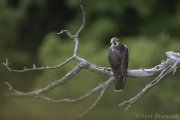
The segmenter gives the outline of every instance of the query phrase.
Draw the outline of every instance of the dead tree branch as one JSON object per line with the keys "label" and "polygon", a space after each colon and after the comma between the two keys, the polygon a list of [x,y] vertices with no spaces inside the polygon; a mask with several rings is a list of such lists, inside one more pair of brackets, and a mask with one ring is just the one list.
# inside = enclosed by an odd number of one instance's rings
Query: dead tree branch
{"label": "dead tree branch", "polygon": [[161,81],[162,81],[162,77],[163,78],[168,74],[172,72],[173,72],[173,76],[175,74],[176,70],[176,69],[180,67],[180,55],[179,53],[171,52],[166,52],[167,60],[165,62],[161,63],[159,67],[163,68],[158,76],[152,81],[141,90],[143,91],[141,91],[134,97],[127,101],[125,101],[119,104],[119,106],[125,106],[126,104],[126,108],[125,109],[127,110],[136,102],[140,99],[149,91],[154,87]]}
{"label": "dead tree branch", "polygon": [[[66,30],[61,30],[61,32],[57,33],[57,35],[61,35],[61,34],[65,33],[69,38],[74,39],[75,44],[74,45],[74,50],[73,55],[65,60],[64,62],[52,67],[46,66],[48,67],[37,67],[34,63],[32,68],[25,68],[21,70],[16,70],[11,68],[7,58],[6,60],[3,64],[7,69],[8,71],[13,72],[21,73],[23,72],[40,70],[55,69],[60,68],[64,66],[70,62],[74,60],[78,63],[77,64],[59,80],[56,80],[45,87],[33,91],[27,92],[22,92],[12,87],[10,83],[6,82],[5,83],[8,87],[10,92],[4,95],[9,96],[25,98],[31,98],[40,99],[48,102],[55,103],[72,103],[81,101],[91,96],[95,93],[99,91],[100,91],[100,93],[95,100],[83,113],[73,117],[73,119],[79,117],[83,116],[96,106],[103,96],[109,86],[114,82],[114,78],[110,68],[105,67],[101,67],[90,62],[83,58],[78,56],[79,40],[79,35],[84,27],[85,25],[85,12],[83,8],[83,6],[81,6],[81,7],[83,14],[83,19],[82,24],[75,34],[72,34],[70,31]],[[103,75],[108,77],[108,80],[101,84],[97,86],[85,94],[77,98],[73,99],[61,99],[59,100],[50,98],[42,95],[43,94],[49,92],[55,88],[60,86],[64,84],[79,73],[82,69],[86,69],[92,72]],[[174,75],[176,71],[180,66],[180,54],[170,51],[166,53],[167,60],[154,67],[149,69],[144,69],[128,70],[127,75],[129,77],[144,77],[153,76],[157,75],[157,77],[153,80],[146,86],[134,97],[127,101],[122,102],[119,106],[126,106],[126,109],[130,108],[132,105],[138,101],[148,92],[161,81],[163,77],[172,72],[173,72]]]}

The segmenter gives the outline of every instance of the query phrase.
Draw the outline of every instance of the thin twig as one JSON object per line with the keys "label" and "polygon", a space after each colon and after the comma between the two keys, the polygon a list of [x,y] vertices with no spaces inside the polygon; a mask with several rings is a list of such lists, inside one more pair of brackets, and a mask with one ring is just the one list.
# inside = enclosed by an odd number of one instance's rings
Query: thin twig
{"label": "thin twig", "polygon": [[77,36],[78,36],[84,27],[85,25],[85,23],[86,19],[85,21],[86,13],[84,9],[82,4],[81,6],[80,4],[80,6],[82,10],[83,16],[83,20],[81,25],[79,29],[77,30],[76,35]]}
{"label": "thin twig", "polygon": [[113,76],[112,78],[111,78],[103,83],[101,84],[100,84],[88,92],[81,96],[77,98],[73,99],[61,99],[57,100],[59,99],[54,99],[40,95],[36,96],[33,97],[39,99],[44,100],[51,103],[72,103],[81,101],[91,96],[98,91],[103,88],[107,86],[110,86],[114,80]]}
{"label": "thin twig", "polygon": [[[79,35],[83,28],[84,28],[85,24],[85,12],[83,7],[81,4],[80,8],[81,7],[83,15],[83,21],[79,29],[79,31],[78,29],[75,35],[74,41],[75,41],[74,55],[75,56],[79,55],[78,54],[79,42]],[[78,59],[77,58],[77,60],[78,60]]]}
{"label": "thin twig", "polygon": [[[80,114],[74,116],[74,118],[73,116],[71,120],[73,120],[77,118],[85,116],[85,115],[97,105],[103,96],[105,92],[109,86],[110,85],[107,85],[103,87],[100,93],[96,99],[84,112]],[[112,78],[111,77],[111,79],[112,79]]]}
{"label": "thin twig", "polygon": [[73,116],[71,120],[73,120],[79,117],[83,117],[85,115],[96,106],[103,96],[107,88],[103,88],[100,93],[98,97],[96,99],[84,112],[80,114],[76,115],[74,117]]}
{"label": "thin twig", "polygon": [[42,67],[36,67],[36,66],[34,63],[32,68],[28,68],[24,67],[25,68],[21,70],[11,69],[8,62],[8,60],[7,58],[5,63],[2,64],[11,72],[15,72],[20,73],[31,71],[37,71],[51,69],[56,69],[62,67],[68,63],[75,58],[73,57],[75,56],[70,56],[72,57],[67,58],[64,62],[55,66],[49,67],[50,66]]}
{"label": "thin twig", "polygon": [[168,74],[173,71],[172,67],[171,67],[164,69],[156,78],[143,88],[141,92],[140,92],[134,97],[127,101],[124,101],[118,105],[121,107],[121,106],[125,106],[126,105],[125,111],[126,110],[128,110],[133,104],[139,100],[148,92],[159,83],[162,79],[164,77]]}
{"label": "thin twig", "polygon": [[70,38],[74,38],[74,34],[73,36],[70,31],[66,30],[62,30],[59,32],[54,34],[60,35],[64,33],[66,33],[66,35]]}
{"label": "thin twig", "polygon": [[30,97],[38,95],[49,92],[50,91],[58,86],[59,86],[65,83],[73,77],[82,69],[82,65],[80,64],[77,65],[65,75],[60,79],[53,82],[46,86],[46,87],[39,89],[29,92],[26,93],[22,92],[21,93],[14,91],[11,92],[13,93],[7,93],[6,96],[22,97]]}

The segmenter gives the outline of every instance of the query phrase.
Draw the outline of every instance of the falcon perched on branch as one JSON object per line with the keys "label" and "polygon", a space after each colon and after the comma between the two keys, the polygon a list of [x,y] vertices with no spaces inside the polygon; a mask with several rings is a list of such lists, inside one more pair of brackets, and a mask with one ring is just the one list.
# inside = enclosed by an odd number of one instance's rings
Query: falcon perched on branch
{"label": "falcon perched on branch", "polygon": [[108,60],[112,70],[113,74],[115,78],[115,91],[120,91],[124,89],[127,72],[128,64],[128,50],[127,46],[122,44],[118,38],[114,37],[113,37],[110,42],[111,43],[111,47],[109,49],[108,56]]}

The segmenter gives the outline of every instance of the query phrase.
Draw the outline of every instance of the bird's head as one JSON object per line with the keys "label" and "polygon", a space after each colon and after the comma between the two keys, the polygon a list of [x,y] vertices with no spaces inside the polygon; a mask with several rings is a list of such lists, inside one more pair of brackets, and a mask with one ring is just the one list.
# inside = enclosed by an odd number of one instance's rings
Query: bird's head
{"label": "bird's head", "polygon": [[112,43],[112,46],[116,46],[120,44],[120,40],[116,37],[113,37],[110,42],[111,45]]}

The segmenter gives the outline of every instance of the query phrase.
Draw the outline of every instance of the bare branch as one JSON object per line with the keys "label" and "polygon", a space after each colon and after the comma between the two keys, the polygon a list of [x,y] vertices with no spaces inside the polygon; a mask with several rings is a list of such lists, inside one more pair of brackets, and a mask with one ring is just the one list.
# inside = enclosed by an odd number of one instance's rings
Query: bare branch
{"label": "bare branch", "polygon": [[83,28],[84,28],[85,24],[85,12],[82,5],[79,7],[81,7],[83,14],[83,20],[82,24],[77,32],[76,32],[74,40],[75,40],[75,45],[74,52],[74,56],[77,56],[78,54],[79,40],[79,35]]}
{"label": "bare branch", "polygon": [[47,86],[41,89],[36,90],[29,92],[25,93],[21,92],[20,93],[15,91],[12,91],[12,93],[5,94],[8,96],[21,97],[30,97],[42,94],[43,93],[49,92],[50,91],[58,86],[62,85],[63,84],[69,80],[73,77],[82,69],[82,65],[81,64],[77,64],[76,66],[63,77],[62,78],[51,83]]}
{"label": "bare branch", "polygon": [[[128,70],[127,72],[127,76],[130,77],[144,77],[153,76],[158,74],[163,70],[166,68],[167,68],[168,64],[172,64],[170,63],[174,61],[169,61],[169,59],[167,59],[167,60],[152,68],[148,69],[144,69],[140,68],[142,69]],[[88,63],[88,67],[87,69],[93,72],[98,73],[102,75],[111,76],[113,76],[113,73],[111,72],[111,68],[101,67],[91,63],[87,61]]]}
{"label": "bare branch", "polygon": [[59,99],[61,100],[54,99],[40,95],[34,97],[40,99],[41,99],[51,103],[72,103],[81,101],[89,97],[95,93],[99,90],[106,87],[106,86],[110,86],[114,80],[114,77],[111,78],[103,83],[101,84],[100,84],[94,88],[90,91],[83,95],[77,98],[73,99]]}
{"label": "bare branch", "polygon": [[83,20],[82,24],[79,29],[76,33],[76,36],[78,36],[80,32],[81,32],[85,25],[85,19],[86,13],[82,5],[80,5],[80,6],[82,10],[83,16]]}
{"label": "bare branch", "polygon": [[[7,86],[10,93],[9,92],[10,96],[12,93],[16,93],[18,95],[23,93],[15,89],[7,82],[4,83],[7,85]],[[6,95],[5,93],[4,95]]]}
{"label": "bare branch", "polygon": [[59,32],[54,34],[60,35],[64,33],[66,33],[69,38],[74,38],[74,34],[73,36],[70,31],[66,30],[62,30]]}
{"label": "bare branch", "polygon": [[73,120],[79,117],[83,117],[85,115],[97,105],[103,96],[108,87],[109,87],[114,79],[115,78],[110,78],[107,83],[105,81],[105,85],[104,83],[102,90],[101,88],[101,91],[99,95],[93,103],[82,113],[71,118],[73,119],[70,120]]}
{"label": "bare branch", "polygon": [[140,92],[135,96],[129,100],[128,101],[124,101],[118,105],[121,107],[122,106],[126,106],[126,110],[128,110],[133,104],[139,100],[148,92],[159,83],[162,79],[163,78],[168,74],[172,72],[173,72],[174,75],[174,70],[176,70],[179,66],[180,68],[180,57],[179,53],[171,52],[166,52],[167,58],[169,59],[165,60],[167,61],[162,64],[165,64],[166,62],[166,68],[164,68],[161,72],[156,78],[143,88],[141,92]]}
{"label": "bare branch", "polygon": [[75,115],[74,118],[73,116],[71,120],[73,120],[79,117],[83,117],[85,115],[96,106],[103,96],[107,88],[108,87],[106,87],[102,89],[99,95],[93,103],[82,113],[78,115]]}
{"label": "bare branch", "polygon": [[36,67],[36,66],[34,63],[32,68],[28,68],[24,67],[25,68],[21,70],[11,69],[8,62],[8,60],[7,58],[5,63],[2,64],[11,72],[15,72],[20,73],[31,71],[37,71],[49,69],[56,69],[62,67],[68,63],[75,58],[73,57],[75,56],[70,56],[72,57],[67,58],[64,62],[55,66],[49,67],[50,66],[42,67]]}
{"label": "bare branch", "polygon": [[17,91],[7,82],[4,83],[7,85],[9,91]]}
{"label": "bare branch", "polygon": [[164,72],[167,70],[163,70],[160,75],[155,78],[157,79],[155,79],[151,82],[144,88],[143,88],[141,92],[139,93],[134,97],[127,101],[123,101],[123,102],[119,104],[120,107],[126,105],[127,105],[125,109],[126,110],[128,110],[132,105],[143,97],[149,90],[160,82],[161,79],[162,81],[162,78],[169,72]]}
{"label": "bare branch", "polygon": [[69,38],[73,38],[75,42],[75,45],[74,52],[73,56],[69,58],[62,63],[58,65],[51,67],[46,66],[48,67],[36,67],[36,66],[34,63],[32,68],[28,68],[24,67],[24,69],[20,70],[11,69],[9,66],[8,60],[7,58],[5,63],[2,64],[11,72],[16,72],[20,73],[30,71],[41,70],[52,69],[56,69],[63,66],[68,63],[73,59],[76,58],[74,59],[79,60],[77,54],[78,54],[79,40],[79,35],[83,28],[84,28],[85,24],[85,14],[86,16],[84,9],[82,5],[79,7],[81,7],[83,15],[83,20],[82,24],[78,30],[75,35],[71,34],[71,32],[67,30],[62,30],[59,32],[54,34],[60,35],[64,33],[66,33]]}

